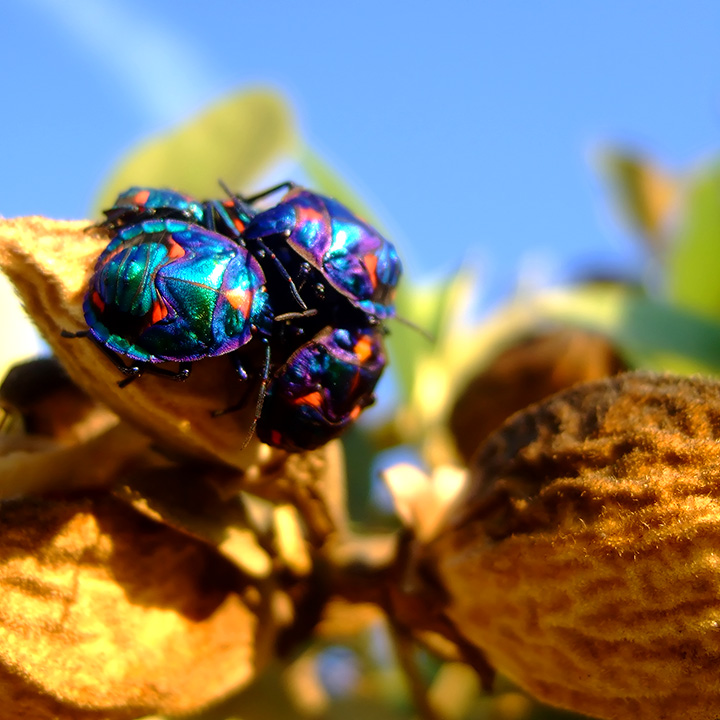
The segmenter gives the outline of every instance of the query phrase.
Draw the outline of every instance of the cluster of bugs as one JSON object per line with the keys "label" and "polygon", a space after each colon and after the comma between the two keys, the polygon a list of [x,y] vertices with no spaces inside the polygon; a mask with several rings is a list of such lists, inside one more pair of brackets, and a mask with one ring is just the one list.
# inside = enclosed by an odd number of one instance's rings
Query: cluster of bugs
{"label": "cluster of bugs", "polygon": [[[174,190],[134,187],[120,194],[100,225],[108,230],[112,239],[98,258],[83,305],[87,330],[63,336],[91,338],[126,377],[118,383],[123,387],[146,372],[182,381],[190,375],[193,361],[228,353],[241,380],[260,379],[253,427],[260,440],[292,452],[316,448],[343,432],[374,399],[374,388],[387,362],[384,347],[385,321],[394,315],[394,292],[403,268],[393,245],[338,201],[287,182],[251,197],[244,197],[228,192],[225,199],[200,201]],[[277,205],[263,210],[261,200],[285,190]],[[249,402],[246,392],[240,402],[215,412],[221,414],[237,409]],[[176,371],[158,365],[167,362],[179,363]]]}

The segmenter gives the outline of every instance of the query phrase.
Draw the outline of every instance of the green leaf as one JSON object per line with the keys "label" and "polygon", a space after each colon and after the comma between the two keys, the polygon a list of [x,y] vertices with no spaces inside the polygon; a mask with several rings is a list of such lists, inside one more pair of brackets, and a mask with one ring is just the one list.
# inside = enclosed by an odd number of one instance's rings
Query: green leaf
{"label": "green leaf", "polygon": [[648,158],[635,152],[620,148],[606,148],[600,154],[600,166],[609,183],[622,216],[634,231],[644,238],[652,250],[656,252],[664,250],[665,246],[667,223],[675,203],[677,192],[677,182]]}
{"label": "green leaf", "polygon": [[391,332],[387,340],[391,366],[398,380],[400,404],[407,403],[417,392],[416,385],[420,366],[434,358],[441,359],[453,349],[448,347],[450,329],[455,328],[458,318],[465,312],[474,281],[469,273],[458,273],[454,278],[425,285],[413,285],[404,277],[399,287],[397,297],[397,315],[416,327],[408,326],[399,320],[391,321]]}
{"label": "green leaf", "polygon": [[290,110],[281,96],[269,90],[254,90],[235,94],[217,103],[177,128],[143,143],[129,154],[112,173],[100,192],[96,206],[97,211],[111,206],[118,194],[133,185],[144,185],[152,187],[171,187],[199,197],[213,197],[219,194],[218,180],[222,179],[233,189],[246,190],[252,181],[265,171],[284,154],[292,153],[296,141],[294,125]]}
{"label": "green leaf", "polygon": [[505,328],[506,332],[519,332],[522,327],[537,327],[548,321],[578,326],[604,334],[614,341],[633,367],[653,370],[686,373],[720,374],[720,324],[695,313],[636,294],[626,288],[609,286],[552,291],[534,298],[531,304],[509,309],[494,318],[488,329],[493,325]]}
{"label": "green leaf", "polygon": [[683,221],[668,262],[668,285],[671,298],[681,306],[715,318],[720,318],[720,226],[720,163],[716,163],[696,174],[691,180],[685,200]]}

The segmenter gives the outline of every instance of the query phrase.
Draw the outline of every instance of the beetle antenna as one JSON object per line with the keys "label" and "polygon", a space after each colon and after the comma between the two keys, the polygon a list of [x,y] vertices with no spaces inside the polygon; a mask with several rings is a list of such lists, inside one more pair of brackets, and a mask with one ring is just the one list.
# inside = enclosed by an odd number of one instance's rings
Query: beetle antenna
{"label": "beetle antenna", "polygon": [[432,334],[428,331],[405,318],[397,315],[393,318],[402,324],[421,334],[427,341],[433,343],[433,344],[437,342],[437,338]]}

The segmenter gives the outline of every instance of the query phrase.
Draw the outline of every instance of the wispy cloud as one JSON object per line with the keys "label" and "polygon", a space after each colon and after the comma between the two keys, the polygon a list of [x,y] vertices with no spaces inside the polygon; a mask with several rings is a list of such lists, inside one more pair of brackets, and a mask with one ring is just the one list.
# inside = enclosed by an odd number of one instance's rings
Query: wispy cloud
{"label": "wispy cloud", "polygon": [[[165,124],[187,114],[209,100],[218,91],[217,68],[211,67],[191,36],[178,31],[178,24],[175,20],[159,16],[149,3],[143,3],[141,16],[132,11],[132,5],[110,0],[31,0],[32,4],[45,14],[52,14],[53,20],[71,36],[73,41],[85,47],[94,60],[104,64],[108,71],[108,82],[112,83],[154,123]],[[190,22],[190,27],[195,31],[196,25]]]}

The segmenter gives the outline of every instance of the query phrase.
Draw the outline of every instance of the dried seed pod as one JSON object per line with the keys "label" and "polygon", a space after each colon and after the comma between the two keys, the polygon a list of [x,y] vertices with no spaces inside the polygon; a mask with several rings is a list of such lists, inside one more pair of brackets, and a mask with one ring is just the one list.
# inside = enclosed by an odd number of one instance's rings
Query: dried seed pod
{"label": "dried seed pod", "polygon": [[484,652],[495,667],[546,702],[603,718],[628,719],[683,718],[709,720],[720,716],[720,644],[717,637],[720,626],[720,383],[709,379],[630,373],[574,387],[512,417],[501,429],[489,437],[474,459],[470,479],[439,534],[423,547],[425,561],[447,594],[444,612],[461,634]]}
{"label": "dried seed pod", "polygon": [[101,231],[86,232],[88,222],[62,222],[36,217],[0,221],[0,268],[13,282],[29,314],[74,381],[92,397],[99,399],[124,419],[152,436],[158,444],[183,455],[218,461],[244,469],[269,462],[285,454],[253,440],[246,448],[242,447],[254,413],[253,402],[249,403],[247,410],[214,418],[211,412],[228,407],[244,392],[227,357],[210,358],[196,365],[189,380],[184,383],[173,383],[159,377],[145,377],[124,389],[118,388],[119,372],[94,344],[86,340],[74,340],[60,337],[61,330],[79,330],[85,327],[82,304],[89,278],[97,258],[109,241]]}
{"label": "dried seed pod", "polygon": [[148,519],[107,494],[77,499],[4,503],[0,523],[0,693],[3,717],[29,717],[40,719],[134,718],[148,713],[185,713],[194,711],[247,683],[267,660],[279,625],[273,619],[274,596],[268,584],[253,584],[205,544]]}
{"label": "dried seed pod", "polygon": [[469,382],[457,399],[449,420],[449,426],[461,456],[468,461],[486,437],[497,428],[513,413],[575,384],[613,375],[628,368],[610,342],[602,336],[575,328],[565,328],[535,335],[521,340],[499,354],[487,368]]}
{"label": "dried seed pod", "polygon": [[[325,584],[317,582],[312,544],[305,539],[305,528],[295,508],[286,503],[277,505],[235,493],[223,500],[216,482],[218,474],[230,474],[229,468],[173,463],[150,452],[147,438],[122,425],[92,440],[67,448],[15,453],[0,458],[0,497],[9,478],[19,476],[35,490],[52,489],[59,474],[63,489],[81,482],[87,494],[5,502],[0,517],[0,697],[8,717],[56,718],[133,718],[150,712],[177,713],[193,712],[248,683],[270,658],[307,639],[327,598]],[[337,443],[308,454],[319,465],[333,467],[327,457],[340,452]],[[86,487],[95,475],[114,487],[113,494],[89,492]],[[319,534],[327,527],[321,523],[314,528],[313,543],[321,545],[335,533]],[[293,485],[288,474],[279,481],[280,487]]]}
{"label": "dried seed pod", "polygon": [[12,366],[0,386],[0,405],[10,413],[15,413],[22,419],[21,426],[26,434],[50,438],[63,445],[70,445],[91,438],[118,423],[118,418],[107,409],[94,401],[73,383],[58,360],[52,356],[32,360]]}

